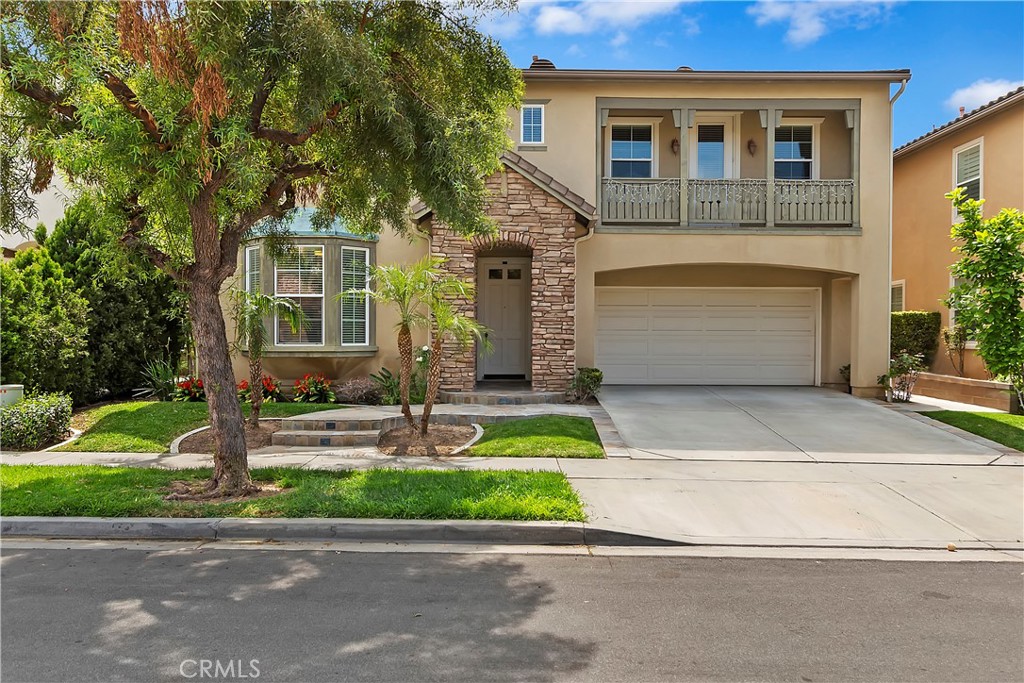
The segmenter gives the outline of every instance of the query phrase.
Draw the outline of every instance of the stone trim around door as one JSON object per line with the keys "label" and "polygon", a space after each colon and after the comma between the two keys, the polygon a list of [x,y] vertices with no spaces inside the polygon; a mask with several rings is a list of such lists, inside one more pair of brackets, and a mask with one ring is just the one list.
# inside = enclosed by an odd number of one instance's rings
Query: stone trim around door
{"label": "stone trim around door", "polygon": [[[575,238],[577,227],[576,212],[530,179],[510,167],[491,175],[486,182],[491,195],[487,211],[500,228],[496,235],[474,238],[471,242],[452,232],[437,220],[431,219],[431,255],[446,258],[445,268],[457,277],[477,283],[477,258],[497,251],[512,250],[531,255],[530,320],[530,377],[533,390],[565,392],[575,370]],[[445,344],[441,388],[451,391],[469,391],[474,389],[477,381],[477,349],[460,350],[452,345]],[[476,302],[467,300],[457,304],[461,313],[477,318]]]}

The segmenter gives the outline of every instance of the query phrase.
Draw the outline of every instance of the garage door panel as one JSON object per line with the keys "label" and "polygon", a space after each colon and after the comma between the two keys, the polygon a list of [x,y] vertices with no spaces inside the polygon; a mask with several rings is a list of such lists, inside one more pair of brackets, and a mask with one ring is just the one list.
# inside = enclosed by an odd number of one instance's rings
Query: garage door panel
{"label": "garage door panel", "polygon": [[598,288],[596,360],[608,384],[758,384],[807,385],[815,382],[817,293],[813,290],[662,288]]}

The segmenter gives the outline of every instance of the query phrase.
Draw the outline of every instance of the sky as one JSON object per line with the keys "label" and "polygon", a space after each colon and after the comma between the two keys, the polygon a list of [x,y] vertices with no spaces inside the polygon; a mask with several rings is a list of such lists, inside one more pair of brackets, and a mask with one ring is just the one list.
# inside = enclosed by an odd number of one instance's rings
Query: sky
{"label": "sky", "polygon": [[894,112],[894,145],[900,145],[956,117],[960,105],[968,111],[1024,84],[1024,2],[946,2],[855,0],[760,0],[753,2],[707,1],[576,0],[572,1],[521,0],[516,13],[486,17],[480,27],[498,39],[516,66],[528,67],[534,54],[551,60],[560,68],[647,69],[674,69],[685,64],[697,70],[866,70],[910,68],[913,77]]}

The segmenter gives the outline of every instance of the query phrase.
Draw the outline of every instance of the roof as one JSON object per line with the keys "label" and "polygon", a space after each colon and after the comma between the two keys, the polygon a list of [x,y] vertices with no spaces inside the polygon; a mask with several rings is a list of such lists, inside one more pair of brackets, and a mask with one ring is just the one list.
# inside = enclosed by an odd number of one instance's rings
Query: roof
{"label": "roof", "polygon": [[[553,197],[575,211],[582,222],[588,224],[595,220],[597,216],[597,208],[586,201],[583,197],[576,193],[531,162],[510,150],[501,155],[501,160],[504,165],[511,168],[530,180]],[[415,219],[420,220],[432,211],[424,202],[420,201],[411,207],[411,213]]]}
{"label": "roof", "polygon": [[902,156],[931,143],[966,126],[971,125],[991,115],[1024,101],[1024,85],[1014,90],[942,125],[923,135],[908,142],[894,150],[894,158]]}
{"label": "roof", "polygon": [[910,69],[867,71],[702,71],[682,67],[675,70],[624,70],[535,68],[522,70],[523,78],[528,81],[551,80],[591,80],[611,81],[618,80],[641,81],[876,81],[892,83],[911,79]]}
{"label": "roof", "polygon": [[351,232],[346,229],[344,221],[339,217],[335,219],[327,230],[314,230],[312,223],[312,218],[317,209],[310,207],[300,207],[293,210],[289,217],[288,230],[289,236],[305,237],[310,236],[324,236],[344,238],[366,241],[377,241],[377,235],[368,235]]}

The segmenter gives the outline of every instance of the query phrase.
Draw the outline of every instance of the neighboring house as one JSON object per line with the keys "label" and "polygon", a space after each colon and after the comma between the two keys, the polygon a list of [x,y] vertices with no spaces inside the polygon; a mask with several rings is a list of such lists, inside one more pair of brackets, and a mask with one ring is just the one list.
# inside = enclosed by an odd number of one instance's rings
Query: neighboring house
{"label": "neighboring house", "polygon": [[57,173],[53,178],[49,187],[41,193],[32,196],[36,206],[37,215],[27,222],[32,229],[23,233],[18,232],[12,233],[0,232],[0,243],[3,249],[3,256],[4,260],[11,259],[19,251],[37,246],[33,233],[36,226],[41,223],[46,226],[48,231],[52,231],[55,223],[63,217],[66,205],[70,200],[70,195],[67,187]]}
{"label": "neighboring house", "polygon": [[[565,391],[576,366],[599,366],[608,384],[839,385],[841,366],[851,365],[853,393],[876,396],[888,358],[892,84],[909,81],[910,71],[840,72],[738,72],[562,70],[537,59],[523,74],[527,88],[522,109],[514,113],[513,150],[503,155],[504,169],[486,180],[492,194],[489,210],[500,228],[494,237],[467,242],[448,231],[424,204],[412,207],[417,237],[410,242],[386,232],[373,242],[343,234],[298,236],[300,252],[275,266],[254,242],[243,248],[242,281],[259,282],[264,292],[293,293],[316,323],[296,338],[283,326],[265,363],[268,372],[287,379],[320,369],[337,380],[398,364],[392,313],[382,307],[333,299],[344,287],[361,284],[361,263],[408,263],[429,252],[447,258],[446,268],[477,283],[477,298],[461,306],[490,328],[491,354],[449,352],[443,365],[443,387],[465,391],[488,379],[526,379],[535,391]],[[236,359],[236,374],[245,378],[244,358]]]}
{"label": "neighboring house", "polygon": [[[893,309],[941,311],[943,326],[950,326],[956,315],[943,304],[953,283],[949,268],[958,258],[949,231],[956,217],[950,203],[943,195],[955,187],[963,187],[972,198],[985,200],[983,216],[988,219],[1004,208],[1024,209],[1024,86],[973,110],[896,149],[893,155],[893,228],[892,301]],[[989,378],[984,363],[976,356],[969,342],[965,360],[965,376],[978,379]],[[931,369],[940,374],[956,374],[941,344]]]}

